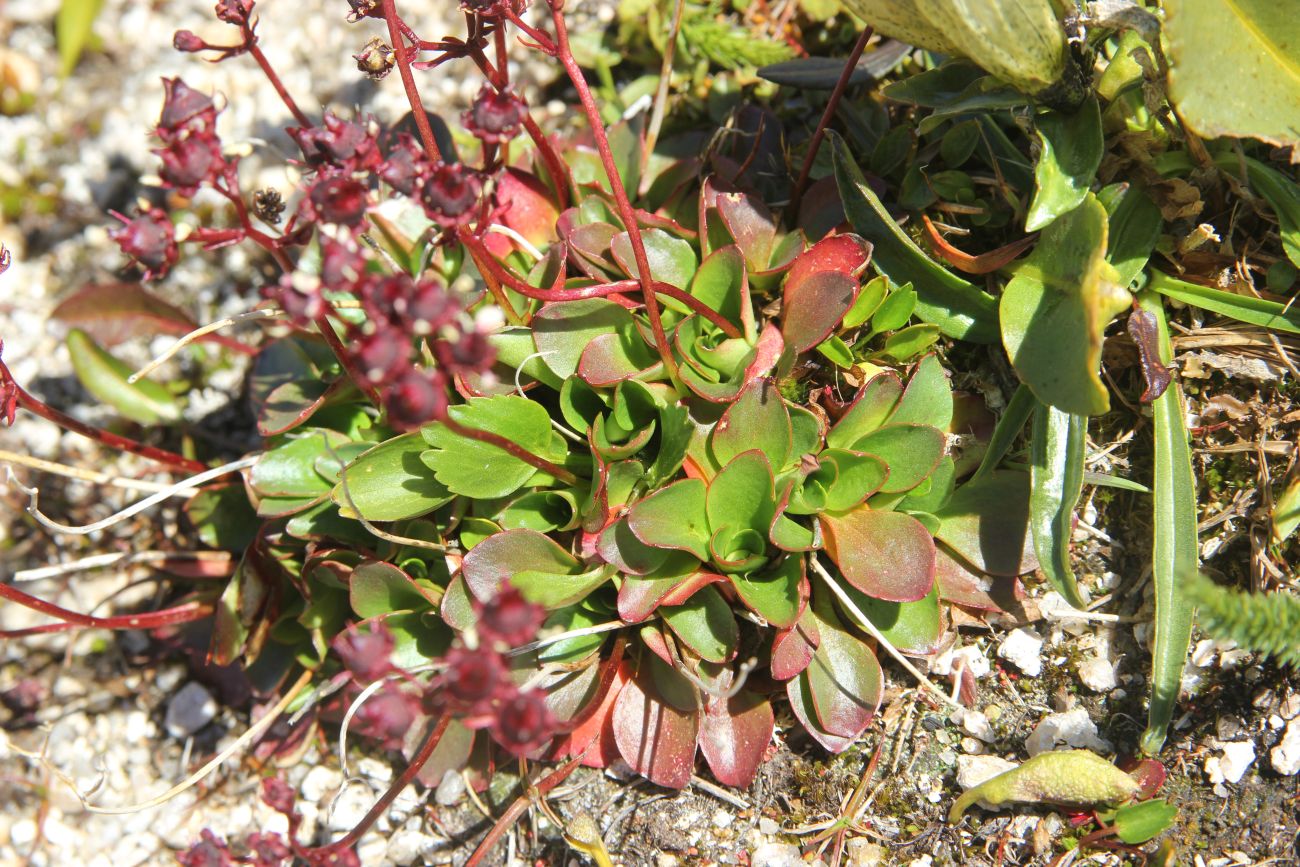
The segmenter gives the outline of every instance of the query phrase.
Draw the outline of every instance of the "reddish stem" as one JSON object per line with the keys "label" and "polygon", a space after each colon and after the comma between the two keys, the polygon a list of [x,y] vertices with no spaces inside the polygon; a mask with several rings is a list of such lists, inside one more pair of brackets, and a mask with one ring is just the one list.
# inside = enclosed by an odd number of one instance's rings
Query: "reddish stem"
{"label": "reddish stem", "polygon": [[18,637],[22,635],[58,631],[81,627],[101,628],[114,630],[129,629],[150,629],[168,625],[195,621],[211,615],[214,609],[211,603],[194,601],[159,611],[110,617],[99,617],[78,613],[32,596],[10,585],[0,583],[0,597],[60,620],[60,623],[0,633],[0,637]]}
{"label": "reddish stem", "polygon": [[552,772],[515,800],[499,818],[464,865],[464,867],[477,867],[505,833],[513,827],[532,802],[532,796],[544,797],[557,785],[573,773],[584,757],[580,754]]}
{"label": "reddish stem", "polygon": [[29,393],[16,383],[4,362],[0,360],[0,385],[6,385],[12,388],[18,405],[25,409],[62,427],[108,446],[132,453],[189,474],[199,473],[209,469],[207,465],[167,450],[147,445],[126,437],[86,424],[50,406]]}
{"label": "reddish stem", "polygon": [[800,201],[808,182],[811,170],[828,126],[835,114],[843,94],[873,32],[873,27],[867,26],[859,37],[837,81],[821,118],[812,138],[795,187],[790,198],[790,207],[794,208],[796,213]]}
{"label": "reddish stem", "polygon": [[[559,274],[552,289],[544,289],[532,286],[512,274],[488,252],[480,240],[467,233],[463,233],[461,239],[474,257],[476,263],[485,264],[494,277],[520,294],[549,303],[580,300],[630,292],[642,288],[639,279],[631,279],[571,289],[557,288],[564,283],[564,273]],[[719,328],[730,337],[737,338],[742,336],[740,330],[717,311],[709,307],[697,298],[678,288],[660,281],[653,281],[653,292],[667,296],[684,304]]]}
{"label": "reddish stem", "polygon": [[339,316],[329,301],[321,297],[326,311],[317,317],[313,321],[338,361],[354,384],[369,398],[376,407],[383,407],[382,396],[376,387],[356,365],[344,346],[329,320],[328,315]]}
{"label": "reddish stem", "polygon": [[408,52],[412,49],[403,42],[400,20],[396,11],[395,0],[382,0],[382,8],[395,54],[399,72],[414,119],[427,155],[433,162],[441,162],[442,158],[422,103],[418,89],[415,83]]}
{"label": "reddish stem", "polygon": [[550,0],[552,20],[555,28],[557,54],[577,92],[592,131],[603,166],[632,247],[645,308],[655,339],[656,347],[670,377],[675,383],[678,379],[677,366],[665,333],[654,288],[648,259],[634,210],[623,185],[612,153],[599,110],[581,69],[571,51],[560,0]]}
{"label": "reddish stem", "polygon": [[451,721],[450,714],[444,714],[426,737],[418,752],[413,756],[407,767],[403,772],[350,832],[338,841],[319,848],[304,850],[308,853],[326,854],[353,846],[384,812],[396,798],[414,779],[432,755]]}
{"label": "reddish stem", "polygon": [[263,71],[278,94],[298,123],[306,129],[314,126],[298,106],[258,45],[256,37],[250,29],[245,35],[250,47],[250,52]]}
{"label": "reddish stem", "polygon": [[568,485],[575,485],[579,482],[578,478],[564,468],[534,454],[504,437],[489,431],[464,426],[457,422],[444,412],[437,420],[457,435],[497,447],[522,461]]}
{"label": "reddish stem", "polygon": [[481,256],[491,256],[486,250],[467,247],[467,251],[478,269],[495,301],[502,309],[508,321],[512,324],[526,324],[526,320],[516,311],[504,291],[499,279],[493,271],[482,261]]}
{"label": "reddish stem", "polygon": [[523,125],[541,156],[558,198],[557,205],[561,213],[569,207],[569,174],[563,161],[556,152],[550,140],[543,132],[531,114],[525,112],[523,119]]}

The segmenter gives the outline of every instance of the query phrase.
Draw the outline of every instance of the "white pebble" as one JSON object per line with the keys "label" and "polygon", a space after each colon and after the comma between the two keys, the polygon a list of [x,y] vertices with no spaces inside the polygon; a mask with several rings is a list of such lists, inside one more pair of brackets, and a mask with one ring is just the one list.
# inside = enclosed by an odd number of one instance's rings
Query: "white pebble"
{"label": "white pebble", "polygon": [[1217,785],[1225,782],[1234,784],[1239,782],[1256,758],[1256,751],[1253,741],[1241,741],[1221,744],[1222,756],[1211,756],[1206,762],[1205,769],[1211,782]]}
{"label": "white pebble", "polygon": [[798,847],[791,844],[779,843],[770,843],[756,848],[751,855],[750,864],[754,867],[805,867],[805,863],[802,858]]}
{"label": "white pebble", "polygon": [[1026,675],[1035,677],[1042,673],[1042,660],[1041,655],[1043,640],[1036,632],[1023,628],[1016,628],[998,646],[998,656],[1014,664]]}
{"label": "white pebble", "polygon": [[217,710],[217,704],[206,688],[195,682],[190,682],[180,689],[169,702],[165,717],[165,728],[174,738],[182,738],[191,736],[209,724],[215,717]]}
{"label": "white pebble", "polygon": [[1076,748],[1089,749],[1102,754],[1111,751],[1111,744],[1098,736],[1098,729],[1089,716],[1085,708],[1079,707],[1066,712],[1050,714],[1040,721],[1026,741],[1026,748],[1031,757],[1055,749],[1060,745]]}
{"label": "white pebble", "polygon": [[996,735],[986,715],[978,711],[968,710],[963,714],[962,727],[967,733],[986,743],[993,743],[996,739]]}
{"label": "white pebble", "polygon": [[1109,660],[1094,656],[1079,664],[1078,671],[1080,679],[1086,687],[1095,692],[1108,692],[1116,687],[1118,683],[1114,664]]}
{"label": "white pebble", "polygon": [[1270,752],[1271,764],[1278,773],[1287,776],[1295,775],[1300,769],[1300,720],[1293,719],[1288,725],[1282,740]]}
{"label": "white pebble", "polygon": [[322,765],[317,765],[309,770],[299,787],[299,791],[302,799],[307,802],[317,804],[335,791],[342,784],[342,775],[337,771]]}
{"label": "white pebble", "polygon": [[957,758],[957,769],[956,780],[963,791],[967,791],[1000,774],[1017,767],[1017,763],[992,755],[962,755]]}

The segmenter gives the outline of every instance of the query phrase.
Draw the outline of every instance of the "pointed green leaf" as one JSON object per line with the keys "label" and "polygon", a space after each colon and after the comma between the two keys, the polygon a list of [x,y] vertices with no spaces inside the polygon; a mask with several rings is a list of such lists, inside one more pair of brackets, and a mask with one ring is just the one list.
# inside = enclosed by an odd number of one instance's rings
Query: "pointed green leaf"
{"label": "pointed green leaf", "polygon": [[114,408],[123,417],[144,425],[155,425],[180,420],[180,409],[174,396],[160,384],[146,379],[131,384],[126,381],[133,371],[130,366],[119,360],[103,349],[84,331],[74,328],[67,335],[66,344],[77,378],[93,396]]}
{"label": "pointed green leaf", "polygon": [[1073,114],[1050,110],[1038,116],[1035,120],[1040,151],[1035,170],[1036,190],[1026,218],[1026,231],[1037,231],[1078,206],[1086,196],[1104,154],[1104,143],[1099,104],[1095,97],[1089,99]]}
{"label": "pointed green leaf", "polygon": [[727,409],[713,430],[711,442],[714,456],[719,465],[725,465],[742,452],[758,448],[767,456],[770,467],[777,468],[785,466],[790,456],[793,442],[790,415],[774,381],[764,378],[749,384]]}
{"label": "pointed green leaf", "polygon": [[1079,590],[1070,557],[1074,512],[1082,491],[1087,425],[1087,418],[1062,412],[1040,403],[1034,411],[1031,444],[1031,468],[1030,521],[1036,554],[1041,568],[1058,592],[1074,607],[1083,609],[1087,606]]}
{"label": "pointed green leaf", "polygon": [[427,448],[419,433],[412,432],[389,440],[371,448],[347,465],[345,477],[347,484],[346,495],[341,481],[332,489],[331,498],[338,506],[340,515],[355,519],[358,512],[370,521],[396,521],[421,516],[452,500],[452,493],[437,480],[419,457]]}

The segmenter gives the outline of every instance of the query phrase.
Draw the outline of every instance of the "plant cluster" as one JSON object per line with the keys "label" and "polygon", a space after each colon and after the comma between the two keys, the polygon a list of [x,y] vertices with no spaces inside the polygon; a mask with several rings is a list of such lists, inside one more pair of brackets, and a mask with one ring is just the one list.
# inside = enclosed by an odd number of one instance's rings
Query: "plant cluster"
{"label": "plant cluster", "polygon": [[[416,135],[369,117],[306,116],[261,51],[253,0],[221,0],[215,14],[236,33],[228,45],[177,32],[175,48],[220,60],[248,56],[262,68],[293,118],[302,186],[291,193],[242,187],[239,160],[218,139],[214,98],[171,79],[156,130],[161,183],[182,203],[202,187],[228,200],[227,221],[178,233],[176,215],[155,207],[120,219],[113,236],[147,279],[164,279],[185,245],[256,244],[283,271],[246,318],[276,322],[254,356],[248,385],[264,449],[221,466],[81,424],[29,395],[0,364],[8,420],[19,406],[187,475],[188,515],[202,541],[239,554],[223,591],[187,590],[162,612],[90,619],[3,586],[3,597],[80,626],[168,628],[210,621],[212,662],[243,665],[313,725],[330,719],[410,758],[407,769],[355,830],[333,843],[258,838],[234,849],[206,835],[185,863],[355,863],[354,842],[415,775],[516,760],[564,762],[522,795],[519,810],[578,766],[623,762],[659,786],[688,786],[700,754],[720,783],[746,787],[761,768],[783,700],[812,740],[843,752],[867,730],[882,700],[887,653],[949,703],[909,662],[951,643],[950,608],[992,612],[1017,597],[1020,576],[1038,569],[1074,604],[1084,604],[1068,548],[1082,485],[1088,417],[1111,409],[1100,371],[1105,329],[1124,310],[1155,432],[1154,485],[1094,477],[1090,481],[1151,491],[1155,526],[1156,672],[1146,750],[1157,753],[1169,720],[1192,618],[1175,578],[1195,563],[1195,489],[1162,296],[1269,327],[1300,330],[1284,305],[1176,278],[1151,267],[1185,219],[1185,174],[1241,171],[1278,217],[1282,250],[1296,263],[1299,190],[1260,146],[1210,148],[1169,116],[1163,77],[1169,66],[1147,16],[1069,22],[1086,34],[1072,41],[1046,0],[1017,26],[1003,4],[860,3],[867,22],[923,48],[960,57],[901,76],[877,97],[843,101],[854,63],[841,67],[820,125],[759,104],[738,105],[718,133],[632,116],[608,124],[575,56],[561,0],[528,19],[521,0],[463,0],[466,33],[428,41],[392,0],[349,0],[351,22],[385,28],[354,56],[360,73],[379,81],[398,70]],[[68,340],[87,388],[144,425],[176,419],[175,398],[75,330]],[[563,67],[587,127],[548,136],[509,77],[507,46],[515,37]],[[962,344],[1002,344],[1021,383],[997,423],[979,398],[954,390],[942,359]],[[455,138],[422,107],[416,72],[468,60],[485,79]],[[291,793],[272,779],[263,795],[297,827]],[[1031,423],[1029,466],[1005,461],[1025,424]],[[919,212],[934,258],[897,218]],[[971,255],[947,242],[940,228],[991,248]],[[958,672],[953,694],[973,701],[973,678]],[[818,147],[837,111],[846,134]],[[1122,144],[1123,158],[1104,166],[1107,137]],[[788,146],[807,138],[798,172]]]}

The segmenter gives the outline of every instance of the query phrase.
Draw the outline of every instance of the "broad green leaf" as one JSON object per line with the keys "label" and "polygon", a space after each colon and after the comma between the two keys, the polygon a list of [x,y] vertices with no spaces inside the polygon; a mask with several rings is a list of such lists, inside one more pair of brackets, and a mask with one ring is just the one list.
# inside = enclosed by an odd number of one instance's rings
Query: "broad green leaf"
{"label": "broad green leaf", "polygon": [[60,77],[66,78],[74,69],[84,49],[91,40],[94,22],[100,11],[104,0],[61,0],[55,23],[55,31],[60,60]]}
{"label": "broad green leaf", "polygon": [[1221,136],[1257,138],[1279,146],[1300,145],[1300,51],[1300,20],[1293,5],[1265,0],[1163,0],[1165,18],[1162,30],[1168,44],[1170,97],[1183,121],[1196,133],[1209,139]]}
{"label": "broad green leaf", "polygon": [[330,497],[339,507],[339,515],[355,519],[360,514],[370,521],[397,521],[420,516],[440,507],[452,499],[452,493],[439,482],[420,457],[427,447],[420,434],[412,432],[389,440],[373,447],[347,465],[345,475],[347,490],[345,494],[342,481],[335,485]]}
{"label": "broad green leaf", "polygon": [[453,635],[449,627],[431,612],[403,612],[382,617],[382,622],[394,639],[394,649],[391,655],[393,666],[407,670],[427,665],[432,660],[442,657],[450,647]]}
{"label": "broad green leaf", "polygon": [[[657,228],[641,229],[641,234],[652,278],[680,289],[686,289],[694,278],[698,265],[696,253],[690,243]],[[630,239],[626,232],[620,232],[611,240],[611,250],[615,258],[630,277],[637,278],[639,274]]]}
{"label": "broad green leaf", "polygon": [[537,313],[531,322],[533,340],[547,367],[559,377],[567,379],[577,371],[579,361],[587,345],[599,335],[611,332],[619,333],[633,327],[633,316],[627,309],[605,298],[592,298],[544,305]]}
{"label": "broad green leaf", "polygon": [[1142,188],[1125,184],[1113,184],[1101,190],[1098,196],[1108,214],[1107,261],[1115,268],[1119,285],[1129,288],[1145,267],[1158,240],[1164,222],[1159,209]]}
{"label": "broad green leaf", "polygon": [[363,619],[381,616],[401,611],[424,611],[434,608],[434,603],[405,572],[389,563],[381,562],[369,562],[358,566],[352,573],[349,583],[349,594],[353,611]]}
{"label": "broad green leaf", "polygon": [[877,276],[866,283],[852,306],[844,316],[841,322],[841,327],[846,330],[856,328],[871,319],[887,296],[889,289],[889,279],[884,276]]}
{"label": "broad green leaf", "polygon": [[1294,476],[1274,501],[1271,518],[1272,538],[1274,543],[1278,545],[1285,543],[1300,525],[1300,476]]}
{"label": "broad green leaf", "polygon": [[[586,658],[603,644],[607,634],[592,634],[569,638],[550,645],[538,652],[538,662],[566,664],[578,662]],[[595,626],[602,618],[586,605],[578,604],[552,612],[543,625],[543,630],[558,629],[561,633]]]}
{"label": "broad green leaf", "polygon": [[[1182,388],[1176,380],[1153,404],[1154,454],[1152,575],[1155,589],[1155,621],[1149,717],[1140,745],[1149,756],[1158,753],[1163,745],[1181,687],[1182,673],[1189,649],[1194,610],[1182,584],[1198,569],[1197,496]],[[1161,300],[1149,291],[1138,297],[1142,308],[1156,316],[1161,338],[1161,361],[1172,363],[1172,349]]]}
{"label": "broad green leaf", "polygon": [[941,617],[937,584],[923,599],[912,602],[891,602],[870,597],[850,585],[843,588],[858,607],[889,641],[893,645],[903,653],[917,655],[926,655],[935,651],[943,631],[943,621]]}
{"label": "broad green leaf", "polygon": [[937,537],[980,570],[996,575],[1012,576],[1026,573],[1037,567],[1029,521],[1030,477],[1025,472],[997,471],[961,485],[944,506],[935,513],[940,522]]}
{"label": "broad green leaf", "polygon": [[725,412],[713,430],[711,443],[714,456],[719,465],[724,466],[742,452],[759,449],[767,456],[770,467],[779,469],[787,465],[793,443],[790,415],[773,380],[759,379],[747,386]]}
{"label": "broad green leaf", "polygon": [[832,335],[816,346],[816,351],[825,358],[840,368],[846,370],[852,368],[856,362],[852,349],[838,336]]}
{"label": "broad green leaf", "polygon": [[553,610],[581,602],[593,591],[609,580],[614,570],[609,566],[602,563],[599,567],[577,574],[564,574],[526,569],[513,573],[510,577],[510,583],[528,600],[548,610]]}
{"label": "broad green leaf", "polygon": [[995,808],[1018,802],[1064,804],[1092,807],[1122,802],[1132,797],[1139,789],[1138,782],[1108,761],[1086,750],[1060,750],[1040,753],[1022,764],[970,789],[955,802],[949,812],[948,821],[955,824],[970,806],[980,802]]}
{"label": "broad green leaf", "polygon": [[883,349],[883,354],[899,362],[907,362],[924,352],[936,343],[941,335],[940,326],[924,323],[907,327],[888,336]]}
{"label": "broad green leaf", "polygon": [[1091,97],[1073,114],[1050,110],[1035,119],[1040,151],[1035,170],[1036,189],[1026,217],[1026,231],[1037,231],[1078,206],[1086,196],[1104,154],[1104,143],[1099,102]]}
{"label": "broad green leaf", "polygon": [[243,551],[253,541],[260,524],[241,483],[217,487],[203,488],[187,501],[184,508],[187,516],[205,545],[231,551]]}
{"label": "broad green leaf", "polygon": [[935,545],[932,536],[915,518],[900,512],[881,511],[861,507],[847,513],[827,513],[817,516],[825,537],[826,550],[848,582],[871,597],[898,602],[909,602],[924,598],[934,585],[935,563]]}
{"label": "broad green leaf", "polygon": [[465,583],[471,593],[481,602],[490,603],[501,589],[515,574],[527,571],[570,576],[582,572],[582,562],[547,536],[531,530],[521,529],[500,532],[480,542],[464,556],[462,567]]}
{"label": "broad green leaf", "polygon": [[680,605],[662,606],[658,611],[675,635],[702,659],[713,662],[726,662],[734,655],[739,636],[737,623],[731,610],[715,587],[706,585],[693,594],[687,601]]}
{"label": "broad green leaf", "polygon": [[1181,302],[1250,324],[1273,330],[1296,334],[1300,334],[1300,306],[1293,304],[1284,304],[1259,298],[1229,292],[1183,281],[1157,271],[1152,271],[1147,285],[1148,289]]}
{"label": "broad green leaf", "polygon": [[929,425],[944,431],[951,425],[953,414],[953,393],[948,377],[937,357],[931,354],[920,360],[911,376],[901,398],[889,419],[890,423],[913,423]]}
{"label": "broad green leaf", "polygon": [[1070,547],[1075,509],[1082,491],[1087,425],[1087,417],[1066,413],[1039,403],[1033,414],[1031,456],[1030,524],[1039,565],[1058,592],[1072,605],[1081,610],[1086,608],[1086,602],[1080,593],[1070,559]]}
{"label": "broad green leaf", "polygon": [[706,500],[706,510],[709,527],[713,534],[726,528],[734,533],[744,530],[753,530],[765,539],[775,514],[775,499],[773,473],[770,464],[762,452],[757,449],[741,453],[727,463],[709,484]]}
{"label": "broad green leaf", "polygon": [[[437,480],[451,492],[482,499],[507,496],[520,488],[537,472],[534,467],[495,445],[464,437],[436,422],[422,428],[423,439],[433,448],[423,453],[421,459],[433,470]],[[538,403],[511,394],[487,398],[471,398],[468,403],[451,407],[448,412],[454,422],[466,428],[481,430],[502,436],[535,455],[554,460],[564,456],[555,453],[548,411]]]}
{"label": "broad green leaf", "polygon": [[319,429],[310,430],[263,454],[250,472],[250,485],[261,495],[272,497],[318,498],[330,491],[332,482],[317,471],[316,459],[328,454],[329,448],[338,449],[348,442],[347,436],[337,432]]}
{"label": "broad green leaf", "polygon": [[1147,842],[1172,826],[1178,812],[1178,808],[1162,799],[1153,799],[1121,806],[1116,812],[1113,824],[1116,830],[1116,836],[1125,843],[1131,845],[1139,845]]}
{"label": "broad green leaf", "polygon": [[946,436],[939,430],[929,425],[908,423],[896,424],[892,422],[859,439],[851,446],[852,450],[876,456],[882,459],[889,468],[889,474],[880,490],[885,493],[899,493],[910,490],[927,478],[943,457],[946,445]]}
{"label": "broad green leaf", "polygon": [[634,535],[643,543],[650,546],[688,551],[704,562],[709,559],[708,543],[710,536],[708,519],[706,513],[706,484],[698,479],[685,479],[661,489],[635,504],[628,514],[627,522]]}
{"label": "broad green leaf", "polygon": [[[748,282],[743,256],[738,247],[729,245],[714,251],[703,260],[695,274],[691,284],[690,293],[709,307],[719,312],[729,321],[742,327],[746,315],[745,306],[748,302]],[[664,299],[664,304],[685,313],[684,305],[670,299]]]}
{"label": "broad green leaf", "polygon": [[859,390],[849,408],[826,435],[826,446],[833,448],[852,448],[858,440],[881,427],[895,409],[904,390],[898,375],[892,371],[884,370],[872,377]]}
{"label": "broad green leaf", "polygon": [[752,611],[774,626],[780,628],[789,628],[798,620],[800,605],[799,587],[804,582],[803,557],[795,555],[783,557],[774,569],[761,573],[733,574],[728,576],[741,601]]}
{"label": "broad green leaf", "polygon": [[103,349],[84,331],[74,328],[69,331],[66,342],[74,370],[80,382],[94,397],[110,405],[124,417],[143,425],[154,425],[178,421],[180,417],[180,410],[175,398],[166,388],[151,380],[141,380],[133,384],[126,382],[133,371],[130,367]]}
{"label": "broad green leaf", "polygon": [[857,233],[874,245],[872,263],[874,268],[896,284],[912,283],[918,294],[917,315],[925,321],[939,325],[945,335],[974,342],[989,343],[996,341],[997,303],[992,296],[933,262],[898,226],[865,180],[842,139],[832,133],[831,138],[836,179],[848,218]]}
{"label": "broad green leaf", "polygon": [[497,514],[497,520],[504,529],[530,529],[545,533],[575,529],[579,521],[577,498],[572,491],[539,490],[527,493],[515,499]]}
{"label": "broad green leaf", "polygon": [[1020,266],[1002,294],[1001,311],[1003,343],[1016,371],[1042,402],[1074,414],[1095,415],[1109,410],[1109,394],[1099,375],[1103,333],[1109,321],[1129,304],[1129,293],[1115,282],[1116,272],[1104,259],[1107,240],[1107,214],[1096,198],[1089,193],[1079,207],[1048,225],[1032,255]]}
{"label": "broad green leaf", "polygon": [[563,378],[556,375],[551,367],[539,356],[535,341],[535,330],[539,324],[536,318],[532,321],[532,327],[508,327],[499,329],[488,336],[488,341],[496,353],[496,364],[517,372],[523,377],[534,379],[558,391],[562,387]]}

